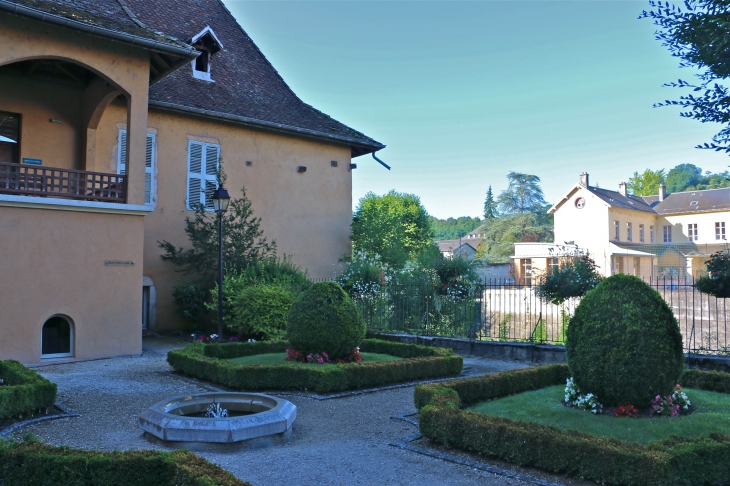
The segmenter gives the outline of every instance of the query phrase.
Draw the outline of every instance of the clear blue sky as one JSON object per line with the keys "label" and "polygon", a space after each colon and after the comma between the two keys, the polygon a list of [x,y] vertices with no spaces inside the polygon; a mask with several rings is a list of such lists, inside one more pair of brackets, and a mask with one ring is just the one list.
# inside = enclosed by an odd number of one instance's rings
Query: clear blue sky
{"label": "clear blue sky", "polygon": [[664,82],[692,78],[692,70],[678,68],[678,61],[653,37],[655,27],[649,19],[636,20],[649,1],[550,1],[275,1],[223,0],[239,22],[299,97],[318,109],[387,145],[378,155],[394,169],[387,171],[367,155],[353,160],[359,165],[353,176],[353,208],[369,190],[381,195],[391,189],[417,194],[430,214],[438,217],[481,216],[486,189],[491,184],[496,195],[507,187],[506,174],[511,170],[539,175],[547,201],[555,202],[575,183],[580,172],[589,171],[592,185],[615,189],[636,171],[673,167],[681,163],[693,163],[704,170],[723,171],[730,163],[729,156],[693,148],[696,144],[708,141],[722,127],[681,118],[677,108],[651,108],[655,102],[679,97],[680,90],[662,87]]}

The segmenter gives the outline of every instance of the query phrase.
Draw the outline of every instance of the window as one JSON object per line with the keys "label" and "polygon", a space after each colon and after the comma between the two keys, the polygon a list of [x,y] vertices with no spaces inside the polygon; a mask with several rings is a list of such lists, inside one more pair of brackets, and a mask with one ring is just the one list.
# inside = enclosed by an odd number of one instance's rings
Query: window
{"label": "window", "polygon": [[627,225],[627,241],[632,241],[632,236],[633,238],[632,231],[632,223],[628,222]]}
{"label": "window", "polygon": [[716,222],[715,225],[715,234],[716,240],[725,240],[725,222]]}
{"label": "window", "polygon": [[614,256],[613,260],[614,266],[613,271],[614,269],[614,274],[619,274],[624,272],[623,260],[623,256]]}
{"label": "window", "polygon": [[645,225],[641,224],[639,226],[639,241],[643,243],[645,240],[645,235],[644,226]]}
{"label": "window", "polygon": [[[155,169],[156,135],[147,133],[146,142],[145,169],[145,204],[152,204],[156,188],[154,174]],[[122,175],[126,174],[127,150],[127,130],[120,130],[118,139],[119,143],[117,166],[117,173]]]}
{"label": "window", "polygon": [[663,226],[663,242],[666,243],[671,243],[672,241],[672,236],[671,229],[672,229],[670,225],[667,225]]}
{"label": "window", "polygon": [[201,54],[192,62],[193,74],[193,78],[214,82],[211,78],[211,57],[223,49],[222,44],[210,27],[206,27],[205,29],[191,39],[190,44]]}
{"label": "window", "polygon": [[525,285],[531,286],[532,263],[531,259],[522,259],[522,277]]}
{"label": "window", "polygon": [[11,113],[0,112],[0,162],[15,163],[19,163],[20,125],[20,115],[11,114]]}
{"label": "window", "polygon": [[73,328],[69,321],[65,317],[59,316],[54,316],[47,320],[43,325],[41,339],[41,358],[47,358],[68,357],[73,356]]}
{"label": "window", "polygon": [[637,277],[640,277],[640,264],[641,260],[640,257],[634,257],[634,262],[633,275]]}
{"label": "window", "polygon": [[654,226],[652,225],[650,225],[650,243],[654,243],[655,241],[655,237]]}
{"label": "window", "polygon": [[689,241],[697,241],[698,239],[698,235],[697,224],[688,224],[688,235]]}
{"label": "window", "polygon": [[549,273],[556,273],[559,269],[559,261],[557,257],[547,258],[547,266]]}
{"label": "window", "polygon": [[620,237],[619,223],[618,221],[614,221],[614,239],[619,241]]}
{"label": "window", "polygon": [[187,209],[194,209],[196,205],[203,204],[206,210],[213,211],[213,204],[212,197],[217,185],[217,171],[219,167],[220,159],[220,146],[216,144],[211,144],[194,141],[189,141],[188,152],[189,157],[188,172],[188,186]]}

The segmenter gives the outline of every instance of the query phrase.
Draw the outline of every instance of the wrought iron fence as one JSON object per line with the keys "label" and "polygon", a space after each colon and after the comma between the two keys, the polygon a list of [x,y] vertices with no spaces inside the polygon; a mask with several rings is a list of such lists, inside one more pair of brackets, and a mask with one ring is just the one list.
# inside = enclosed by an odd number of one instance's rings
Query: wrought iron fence
{"label": "wrought iron fence", "polygon": [[[572,299],[559,306],[539,299],[531,286],[504,280],[485,280],[471,289],[457,293],[442,293],[429,282],[415,285],[386,284],[379,291],[352,295],[362,312],[369,330],[387,333],[403,333],[430,336],[444,336],[477,340],[563,344],[567,326],[580,300]],[[730,355],[727,328],[727,310],[725,300],[702,294],[695,288],[693,279],[660,278],[644,280],[661,294],[674,313],[679,323],[686,352]]]}

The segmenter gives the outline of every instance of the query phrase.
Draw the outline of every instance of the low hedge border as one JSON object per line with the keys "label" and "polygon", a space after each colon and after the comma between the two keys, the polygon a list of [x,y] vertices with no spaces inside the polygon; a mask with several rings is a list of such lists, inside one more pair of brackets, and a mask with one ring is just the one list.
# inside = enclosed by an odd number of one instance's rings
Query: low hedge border
{"label": "low hedge border", "polygon": [[27,439],[21,442],[6,440],[0,442],[0,484],[7,486],[23,486],[31,484],[38,486],[56,486],[63,485],[86,486],[145,486],[149,485],[174,486],[252,486],[240,480],[228,472],[187,451],[164,452],[150,450],[118,452],[104,452],[48,446],[32,439]]}
{"label": "low hedge border", "polygon": [[4,379],[4,383],[0,388],[0,419],[18,418],[50,407],[56,402],[57,386],[33,370],[27,368],[17,361],[13,360],[0,361],[0,378]]}
{"label": "low hedge border", "polygon": [[204,344],[193,344],[179,350],[168,352],[168,361],[173,368],[187,375],[216,383],[233,389],[258,390],[303,390],[327,393],[380,386],[396,383],[458,375],[463,369],[463,358],[446,349],[365,339],[360,346],[361,351],[388,354],[404,358],[403,360],[353,364],[336,364],[324,366],[256,365],[238,365],[225,360],[233,358],[267,353],[284,352],[289,344],[284,341],[245,343]]}
{"label": "low hedge border", "polygon": [[[414,399],[420,411],[419,418],[421,433],[437,443],[498,458],[513,463],[591,480],[604,484],[622,484],[639,486],[721,484],[730,484],[730,464],[726,459],[730,453],[730,436],[715,434],[699,439],[672,438],[651,443],[647,446],[565,430],[550,426],[511,420],[463,410],[461,406],[563,383],[570,374],[566,365],[550,365],[443,383],[416,386]],[[730,392],[730,374],[695,370],[684,371],[681,380],[682,386],[726,393]]]}

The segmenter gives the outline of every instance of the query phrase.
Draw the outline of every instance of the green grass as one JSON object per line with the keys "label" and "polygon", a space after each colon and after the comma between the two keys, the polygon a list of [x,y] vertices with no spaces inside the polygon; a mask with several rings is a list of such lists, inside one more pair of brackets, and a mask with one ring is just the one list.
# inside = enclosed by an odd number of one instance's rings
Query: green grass
{"label": "green grass", "polygon": [[673,418],[660,417],[654,418],[617,418],[606,415],[595,415],[589,412],[563,406],[564,396],[564,386],[559,385],[478,404],[467,409],[472,411],[527,422],[534,422],[582,432],[598,436],[612,438],[646,445],[650,441],[666,439],[673,435],[688,438],[704,437],[712,433],[720,433],[730,435],[730,395],[689,388],[684,389],[696,411],[690,415]]}
{"label": "green grass", "polygon": [[[270,353],[268,354],[261,354],[230,359],[228,360],[236,364],[245,365],[270,365],[274,364],[279,365],[302,366],[313,366],[318,364],[301,363],[285,361],[286,353]],[[386,354],[376,353],[361,352],[361,356],[364,362],[389,361],[402,360],[402,358]]]}

